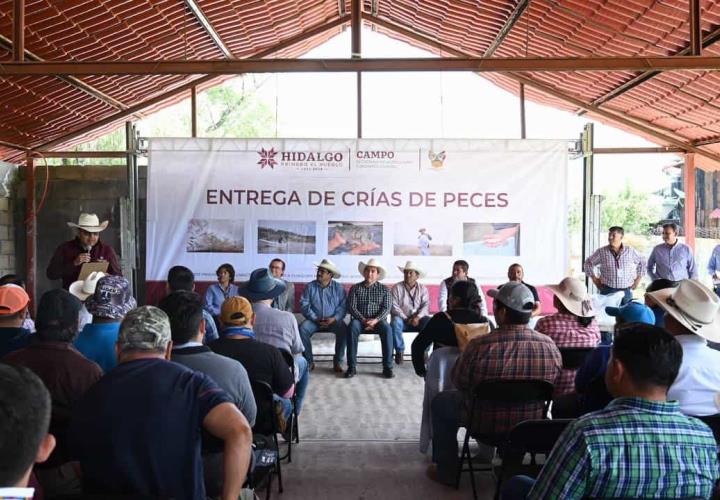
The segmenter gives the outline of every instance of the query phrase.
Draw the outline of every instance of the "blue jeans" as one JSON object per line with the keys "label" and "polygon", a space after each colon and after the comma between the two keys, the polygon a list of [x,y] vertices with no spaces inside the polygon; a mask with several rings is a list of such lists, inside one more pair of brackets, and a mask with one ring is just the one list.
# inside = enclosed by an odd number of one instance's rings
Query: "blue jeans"
{"label": "blue jeans", "polygon": [[393,316],[392,319],[391,324],[393,335],[395,352],[399,354],[404,354],[405,346],[403,336],[403,332],[418,332],[422,331],[432,317],[427,316],[421,317],[417,327],[413,326],[408,322],[397,316]]}
{"label": "blue jeans", "polygon": [[458,451],[457,434],[460,426],[463,397],[459,390],[450,390],[438,393],[433,399],[431,403],[432,427],[432,460],[437,466],[438,479],[445,484],[452,485],[456,484],[460,462]]}
{"label": "blue jeans", "polygon": [[296,411],[299,416],[300,414],[309,381],[309,364],[305,357],[299,354],[294,356],[296,368],[298,374],[298,378],[295,389],[296,395]]}
{"label": "blue jeans", "polygon": [[381,342],[383,368],[391,369],[393,365],[393,338],[390,325],[383,318],[379,321],[372,330],[365,330],[361,321],[354,318],[350,324],[350,330],[347,345],[348,368],[355,368],[357,363],[357,355],[359,334],[379,334]]}
{"label": "blue jeans", "polygon": [[501,500],[523,500],[527,498],[527,496],[534,485],[536,480],[528,476],[522,475],[517,476],[513,476],[502,484],[500,496]]}
{"label": "blue jeans", "polygon": [[[347,340],[347,327],[343,321],[336,321],[326,330],[321,330],[331,332],[335,334],[335,352],[333,362],[340,363],[344,360]],[[305,349],[304,354],[305,358],[312,364],[313,358],[311,338],[317,331],[321,331],[320,326],[315,322],[310,320],[306,320],[300,325],[299,330],[303,345]]]}
{"label": "blue jeans", "polygon": [[277,402],[278,400],[282,404],[283,410],[283,416],[286,421],[290,417],[292,410],[292,403],[290,399],[284,398],[276,394],[273,394],[273,400]]}
{"label": "blue jeans", "polygon": [[602,295],[609,295],[613,294],[617,292],[623,292],[624,294],[623,298],[620,305],[624,305],[628,303],[632,300],[632,292],[630,288],[614,288],[604,285],[599,288],[599,293]]}

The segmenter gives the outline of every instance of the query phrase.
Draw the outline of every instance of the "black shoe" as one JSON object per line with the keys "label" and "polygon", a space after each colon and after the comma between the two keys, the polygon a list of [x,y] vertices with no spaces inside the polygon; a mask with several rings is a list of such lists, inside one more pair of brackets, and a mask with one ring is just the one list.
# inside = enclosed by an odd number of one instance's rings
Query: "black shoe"
{"label": "black shoe", "polygon": [[403,353],[396,353],[394,357],[394,361],[396,365],[399,365],[403,363]]}
{"label": "black shoe", "polygon": [[394,374],[392,368],[383,368],[382,375],[385,378],[389,378],[387,379],[394,378],[395,375]]}
{"label": "black shoe", "polygon": [[357,373],[355,368],[353,367],[348,367],[347,371],[345,373],[344,378],[353,378]]}
{"label": "black shoe", "polygon": [[313,362],[312,361],[309,365],[309,371],[313,371],[315,368],[315,363]]}

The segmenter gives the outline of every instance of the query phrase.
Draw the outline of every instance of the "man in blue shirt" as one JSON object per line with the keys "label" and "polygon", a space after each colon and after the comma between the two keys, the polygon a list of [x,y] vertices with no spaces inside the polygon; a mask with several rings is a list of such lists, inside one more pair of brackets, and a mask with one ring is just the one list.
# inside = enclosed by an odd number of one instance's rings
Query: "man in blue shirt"
{"label": "man in blue shirt", "polygon": [[713,250],[709,261],[707,270],[713,282],[713,288],[716,294],[720,297],[720,245],[717,245]]}
{"label": "man in blue shirt", "polygon": [[172,347],[170,322],[166,314],[154,306],[143,306],[129,312],[121,324],[117,346],[118,366],[92,387],[75,407],[68,435],[72,454],[81,463],[84,491],[89,494],[146,496],[194,500],[206,497],[201,456],[201,429],[224,441],[224,470],[226,470],[222,498],[238,498],[250,464],[252,434],[248,422],[226,393],[206,375],[169,361]]}
{"label": "man in blue shirt", "polygon": [[664,243],[657,245],[653,250],[647,262],[647,270],[652,280],[665,279],[675,282],[688,278],[697,279],[698,274],[692,250],[685,244],[678,241],[677,234],[677,225],[674,223],[668,223],[663,225],[662,236]]}
{"label": "man in blue shirt", "polygon": [[306,319],[302,323],[299,328],[301,338],[305,348],[304,355],[310,364],[310,370],[314,369],[311,337],[318,331],[325,331],[332,332],[335,336],[335,354],[333,360],[333,369],[335,373],[343,373],[342,363],[345,357],[347,329],[344,320],[346,313],[346,296],[343,286],[335,280],[342,276],[334,264],[328,259],[324,259],[317,265],[316,280],[307,284],[300,299],[301,312]]}
{"label": "man in blue shirt", "polygon": [[87,358],[97,363],[106,374],[117,365],[115,348],[121,321],[130,310],[136,307],[136,301],[131,294],[129,283],[123,276],[103,276],[98,280],[93,295],[85,299],[85,307],[93,317],[92,322],[85,325],[74,343],[76,348]]}

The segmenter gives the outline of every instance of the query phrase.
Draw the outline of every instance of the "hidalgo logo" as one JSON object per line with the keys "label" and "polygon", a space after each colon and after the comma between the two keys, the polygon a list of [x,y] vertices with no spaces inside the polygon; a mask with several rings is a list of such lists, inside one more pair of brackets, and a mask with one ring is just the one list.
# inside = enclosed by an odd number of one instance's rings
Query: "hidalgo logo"
{"label": "hidalgo logo", "polygon": [[435,151],[430,150],[428,154],[428,158],[430,159],[432,167],[438,169],[443,167],[446,156],[446,152],[442,151],[438,153],[433,152]]}
{"label": "hidalgo logo", "polygon": [[260,160],[258,162],[262,170],[265,166],[269,166],[271,168],[275,168],[273,167],[279,163],[273,158],[279,153],[272,148],[268,150],[264,149],[266,148],[261,148],[261,150],[257,152],[260,156]]}

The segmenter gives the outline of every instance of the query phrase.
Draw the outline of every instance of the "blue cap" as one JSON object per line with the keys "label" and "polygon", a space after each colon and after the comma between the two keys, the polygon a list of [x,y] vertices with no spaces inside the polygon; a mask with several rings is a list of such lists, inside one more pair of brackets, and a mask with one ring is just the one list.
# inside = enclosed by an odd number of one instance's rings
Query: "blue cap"
{"label": "blue cap", "polygon": [[654,325],[655,323],[655,316],[652,310],[646,305],[636,301],[632,301],[621,307],[613,307],[609,306],[605,308],[605,311],[608,315],[620,318],[626,323],[636,322]]}

